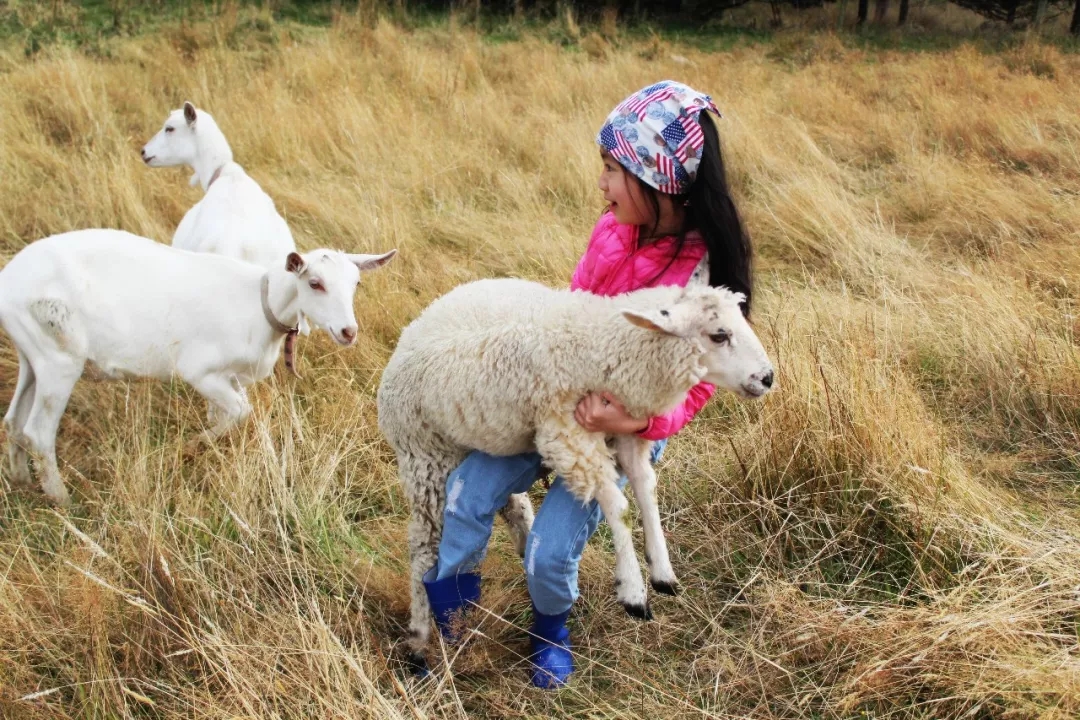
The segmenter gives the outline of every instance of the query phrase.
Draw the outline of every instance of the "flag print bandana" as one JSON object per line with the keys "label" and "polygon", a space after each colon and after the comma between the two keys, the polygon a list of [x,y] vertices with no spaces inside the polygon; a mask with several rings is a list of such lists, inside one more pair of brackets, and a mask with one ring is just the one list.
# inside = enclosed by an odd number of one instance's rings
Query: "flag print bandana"
{"label": "flag print bandana", "polygon": [[597,137],[597,143],[611,154],[623,167],[660,192],[677,195],[686,193],[695,178],[702,154],[704,140],[698,114],[703,110],[711,110],[719,117],[720,113],[710,97],[678,82],[667,80],[649,86],[629,96],[610,113]]}

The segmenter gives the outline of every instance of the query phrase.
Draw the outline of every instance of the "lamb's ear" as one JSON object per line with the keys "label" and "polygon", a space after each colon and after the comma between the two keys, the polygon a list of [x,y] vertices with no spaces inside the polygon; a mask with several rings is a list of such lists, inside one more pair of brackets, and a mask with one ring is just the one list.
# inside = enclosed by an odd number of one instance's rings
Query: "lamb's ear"
{"label": "lamb's ear", "polygon": [[189,127],[193,127],[195,124],[197,119],[195,106],[190,101],[185,101],[183,108],[185,120]]}
{"label": "lamb's ear", "polygon": [[285,269],[290,272],[300,275],[306,271],[307,265],[301,255],[295,252],[290,252],[287,257],[286,262]]}
{"label": "lamb's ear", "polygon": [[362,271],[368,271],[376,269],[384,265],[392,259],[396,254],[398,250],[394,249],[380,255],[356,254],[351,254],[347,255],[348,259],[352,262]]}
{"label": "lamb's ear", "polygon": [[655,312],[651,311],[644,313],[632,310],[624,309],[621,314],[631,323],[639,327],[652,331],[672,335],[677,335],[669,315],[664,311]]}

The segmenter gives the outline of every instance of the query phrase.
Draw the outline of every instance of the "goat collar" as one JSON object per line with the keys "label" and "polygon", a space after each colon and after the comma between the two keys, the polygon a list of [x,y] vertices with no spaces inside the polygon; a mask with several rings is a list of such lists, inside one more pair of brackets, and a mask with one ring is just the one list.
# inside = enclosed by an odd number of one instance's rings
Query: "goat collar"
{"label": "goat collar", "polygon": [[269,291],[269,273],[265,273],[261,281],[261,303],[264,316],[271,328],[277,332],[285,335],[284,355],[286,368],[296,377],[301,378],[295,368],[295,344],[298,332],[298,324],[290,327],[279,320],[274,314],[269,305],[268,295]]}
{"label": "goat collar", "polygon": [[206,190],[208,191],[211,185],[219,178],[222,171],[225,165],[221,165],[215,170],[206,186]]}

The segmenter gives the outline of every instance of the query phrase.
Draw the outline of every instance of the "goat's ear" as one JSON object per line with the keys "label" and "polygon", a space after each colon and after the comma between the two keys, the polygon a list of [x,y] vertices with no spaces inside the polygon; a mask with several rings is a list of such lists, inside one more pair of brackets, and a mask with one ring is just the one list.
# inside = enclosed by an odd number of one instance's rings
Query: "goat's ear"
{"label": "goat's ear", "polygon": [[376,269],[384,265],[392,259],[396,254],[398,250],[394,249],[380,255],[356,254],[350,254],[346,257],[352,262],[362,271],[367,271]]}
{"label": "goat's ear", "polygon": [[195,124],[197,119],[195,106],[190,101],[185,101],[183,108],[185,120],[189,127],[193,127]]}
{"label": "goat's ear", "polygon": [[632,310],[624,309],[621,314],[631,323],[639,327],[652,331],[672,335],[677,335],[673,324],[670,317],[666,311],[651,311],[644,313]]}
{"label": "goat's ear", "polygon": [[287,257],[286,262],[285,269],[290,272],[300,275],[307,270],[307,265],[301,255],[295,252],[290,252]]}

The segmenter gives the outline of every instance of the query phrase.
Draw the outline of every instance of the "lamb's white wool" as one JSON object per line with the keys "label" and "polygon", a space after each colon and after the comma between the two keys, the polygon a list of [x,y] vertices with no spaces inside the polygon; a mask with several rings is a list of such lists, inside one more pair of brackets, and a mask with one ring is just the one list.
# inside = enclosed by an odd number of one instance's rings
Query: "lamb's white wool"
{"label": "lamb's white wool", "polygon": [[[662,533],[654,492],[656,479],[649,461],[650,442],[635,436],[607,437],[586,431],[573,420],[576,403],[589,391],[608,391],[621,400],[632,416],[649,417],[665,413],[682,402],[690,388],[703,380],[746,397],[761,397],[772,387],[773,369],[760,343],[739,309],[742,296],[717,287],[652,288],[612,298],[555,289],[518,279],[476,281],[459,287],[434,302],[404,330],[382,377],[378,396],[379,426],[398,456],[400,477],[412,510],[409,531],[412,591],[411,650],[419,656],[428,641],[430,610],[421,579],[437,560],[448,475],[472,449],[503,456],[536,450],[582,502],[598,501],[611,527],[615,547],[618,600],[634,615],[648,617],[646,592],[627,527],[620,518],[628,503],[616,485],[620,467],[626,474],[641,509],[652,586],[661,592],[674,592],[677,584]],[[529,532],[517,497],[511,516],[516,538]]]}
{"label": "lamb's white wool", "polygon": [[205,439],[216,438],[251,413],[245,388],[270,374],[281,350],[285,335],[271,325],[294,326],[302,312],[314,326],[326,330],[341,346],[355,343],[357,328],[352,302],[361,271],[384,265],[397,251],[379,255],[354,255],[326,249],[284,255],[279,265],[269,270],[230,258],[178,250],[120,230],[90,229],[52,236],[27,245],[0,272],[0,324],[13,340],[19,358],[19,373],[14,395],[4,420],[8,433],[12,478],[23,483],[31,482],[28,451],[40,457],[44,492],[59,503],[69,500],[55,458],[55,434],[72,390],[88,361],[107,379],[132,376],[165,379],[175,375],[189,382],[208,402],[211,427],[203,433]]}
{"label": "lamb's white wool", "polygon": [[142,148],[142,159],[151,167],[190,166],[194,171],[190,184],[200,184],[206,195],[185,214],[173,236],[172,246],[180,249],[218,254],[257,264],[265,268],[280,267],[289,253],[297,250],[287,223],[277,211],[273,201],[233,158],[230,146],[211,115],[186,101],[183,108],[172,111],[159,132]]}

